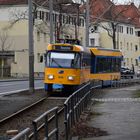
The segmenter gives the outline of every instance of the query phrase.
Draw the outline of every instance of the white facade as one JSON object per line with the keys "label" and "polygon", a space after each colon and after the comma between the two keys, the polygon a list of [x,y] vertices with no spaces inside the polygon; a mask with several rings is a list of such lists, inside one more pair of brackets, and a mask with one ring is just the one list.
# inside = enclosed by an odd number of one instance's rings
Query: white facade
{"label": "white facade", "polygon": [[91,26],[89,29],[89,46],[92,47],[96,47],[94,46],[99,47],[100,45],[100,34],[98,30],[98,27],[96,26]]}
{"label": "white facade", "polygon": [[[28,34],[28,9],[27,5],[22,5],[10,6],[11,5],[7,6],[0,7],[0,31],[6,31],[10,37],[12,41],[11,45],[9,49],[15,51],[15,59],[13,63],[11,65],[11,75],[14,76],[28,76],[29,70],[29,55]],[[47,16],[49,12],[47,9],[44,9],[38,8],[38,13],[37,11],[34,29],[34,71],[36,76],[42,75],[44,72],[45,60],[44,55],[46,51],[47,45],[49,44],[50,36],[50,31],[49,16]],[[62,37],[66,35],[67,35],[74,39],[75,36],[75,26],[72,22],[73,20],[67,21],[69,22],[68,24],[64,23],[63,22],[65,22],[64,18],[62,23],[63,25],[63,32],[60,33],[64,35],[59,37]],[[82,18],[81,23],[81,25],[78,30],[79,38],[82,42],[82,44],[85,44],[85,39],[84,34],[85,36],[84,27],[84,21]],[[54,11],[54,16],[59,13],[55,12]],[[13,22],[15,22],[12,27],[11,26]],[[20,19],[18,22],[18,18]],[[55,32],[54,35],[55,37]]]}

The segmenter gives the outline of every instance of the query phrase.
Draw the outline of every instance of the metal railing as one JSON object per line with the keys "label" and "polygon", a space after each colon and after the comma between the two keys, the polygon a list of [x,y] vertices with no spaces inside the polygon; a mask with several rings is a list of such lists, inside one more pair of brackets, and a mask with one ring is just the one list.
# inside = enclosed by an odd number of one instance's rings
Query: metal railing
{"label": "metal railing", "polygon": [[69,139],[71,127],[79,120],[80,116],[84,109],[86,107],[91,96],[91,89],[96,88],[101,87],[101,85],[96,85],[98,84],[94,85],[92,82],[88,82],[88,83],[76,91],[70,96],[67,99],[64,103],[64,108],[65,122],[64,120],[65,126],[65,140],[68,140]]}
{"label": "metal railing", "polygon": [[[87,106],[92,94],[91,93],[92,90],[97,88],[101,87],[102,83],[97,81],[90,81],[85,85],[83,86],[68,97],[64,104],[64,117],[65,129],[65,140],[68,140],[70,135],[70,131],[72,127],[79,119],[81,114],[84,110],[85,106],[86,108]],[[58,116],[59,110],[58,112],[58,107],[55,107],[51,109],[44,113],[32,122],[33,126],[33,133],[29,135],[29,133],[30,129],[28,128],[24,130],[11,139],[9,140],[28,140],[32,138],[32,135],[34,140],[39,140],[40,133],[39,133],[41,128],[44,128],[45,130],[44,138],[43,139],[49,140],[50,137],[55,134],[55,140],[57,140],[59,139],[58,130]],[[51,118],[48,115],[52,114],[55,119],[55,128],[49,132],[48,129],[48,124]]]}
{"label": "metal railing", "polygon": [[[44,128],[45,126],[45,135],[44,139],[48,140],[54,133],[55,135],[55,140],[58,140],[58,107],[55,107],[53,108],[48,111],[44,113],[39,117],[33,121],[34,135],[34,140],[39,140],[39,136],[38,131],[40,127],[42,127],[43,124],[39,126],[38,127],[38,122],[39,122],[44,119],[45,123]],[[51,113],[53,112],[55,116],[55,128],[50,132],[48,132],[48,120],[49,122],[48,115]]]}
{"label": "metal railing", "polygon": [[22,131],[18,134],[9,140],[22,140],[20,139],[25,140],[29,140],[29,136],[30,128],[26,128],[26,129]]}
{"label": "metal railing", "polygon": [[116,80],[112,81],[111,87],[114,88],[127,86],[140,83],[140,79],[120,79],[122,80],[118,80],[114,81]]}

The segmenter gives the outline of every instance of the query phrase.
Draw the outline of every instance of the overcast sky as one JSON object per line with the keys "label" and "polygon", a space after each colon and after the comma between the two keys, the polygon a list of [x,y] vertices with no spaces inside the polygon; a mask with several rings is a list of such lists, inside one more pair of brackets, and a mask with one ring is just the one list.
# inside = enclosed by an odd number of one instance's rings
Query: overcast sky
{"label": "overcast sky", "polygon": [[127,4],[129,2],[133,2],[136,3],[134,4],[138,6],[139,4],[140,6],[140,0],[114,0],[115,2],[123,4]]}
{"label": "overcast sky", "polygon": [[[129,2],[134,2],[135,4],[135,5],[139,6],[140,4],[140,0],[112,0],[116,3],[123,4],[127,4]],[[82,0],[72,0],[77,3],[81,3],[81,1],[84,1]],[[84,0],[85,1],[87,0]]]}

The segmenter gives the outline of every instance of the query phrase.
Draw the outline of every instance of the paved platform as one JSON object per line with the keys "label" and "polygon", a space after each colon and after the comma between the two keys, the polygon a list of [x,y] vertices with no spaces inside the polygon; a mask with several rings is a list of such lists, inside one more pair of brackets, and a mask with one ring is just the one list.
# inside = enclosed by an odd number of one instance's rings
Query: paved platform
{"label": "paved platform", "polygon": [[[79,140],[140,140],[140,98],[135,98],[134,95],[138,89],[139,90],[140,90],[140,86],[139,85],[135,86],[134,86],[116,89],[105,89],[103,90],[104,94],[98,93],[92,98],[92,102],[90,107],[92,112],[96,112],[101,114],[102,115],[92,116],[91,115],[91,119],[88,123],[88,125],[96,128],[100,128],[100,129],[105,131],[109,134],[105,136],[104,136],[88,138],[82,138]],[[95,105],[94,102],[97,101]]]}

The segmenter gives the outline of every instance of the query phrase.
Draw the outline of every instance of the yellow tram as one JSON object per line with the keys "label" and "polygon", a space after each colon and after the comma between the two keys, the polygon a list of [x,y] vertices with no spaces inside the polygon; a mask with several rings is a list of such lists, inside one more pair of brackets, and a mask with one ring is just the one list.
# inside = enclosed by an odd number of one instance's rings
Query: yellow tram
{"label": "yellow tram", "polygon": [[70,89],[68,90],[72,90],[85,83],[89,81],[90,77],[90,62],[91,54],[89,49],[85,47],[78,45],[66,43],[57,43],[53,44],[50,44],[47,46],[45,68],[45,80],[44,78],[45,90],[47,91],[51,91],[54,89],[52,88],[58,87],[62,88],[64,91]]}
{"label": "yellow tram", "polygon": [[111,85],[111,81],[114,80],[119,80],[121,76],[120,74],[121,62],[122,58],[122,54],[119,50],[115,50],[99,48],[90,48],[91,54],[91,71],[90,78],[93,79],[100,80],[102,81],[102,85],[105,86]]}

